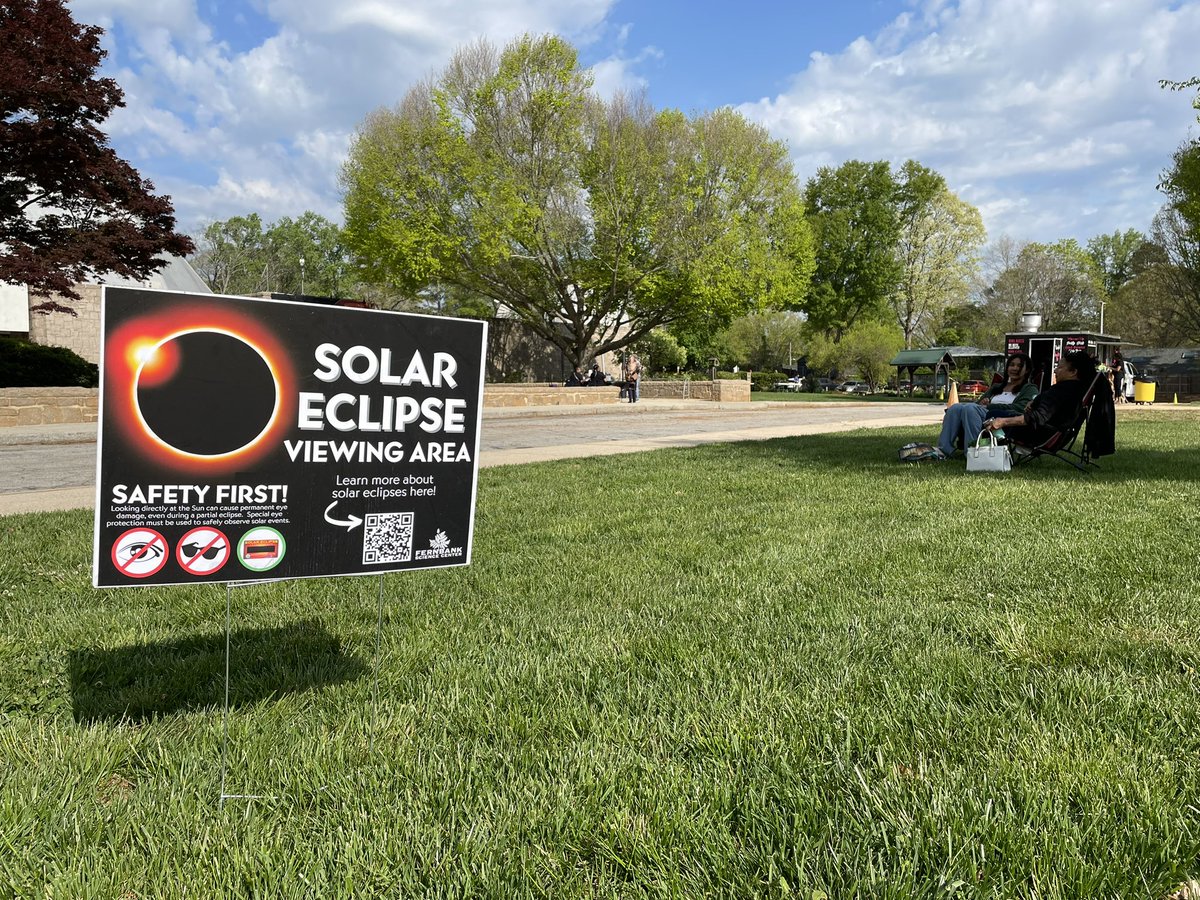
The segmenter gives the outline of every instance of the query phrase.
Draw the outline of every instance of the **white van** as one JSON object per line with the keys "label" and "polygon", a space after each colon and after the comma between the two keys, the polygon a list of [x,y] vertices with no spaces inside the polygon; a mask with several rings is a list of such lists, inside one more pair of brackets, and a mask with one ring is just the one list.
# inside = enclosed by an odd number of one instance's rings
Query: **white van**
{"label": "white van", "polygon": [[1134,399],[1134,381],[1139,375],[1136,366],[1128,360],[1124,360],[1125,375],[1122,390],[1126,402],[1132,403]]}

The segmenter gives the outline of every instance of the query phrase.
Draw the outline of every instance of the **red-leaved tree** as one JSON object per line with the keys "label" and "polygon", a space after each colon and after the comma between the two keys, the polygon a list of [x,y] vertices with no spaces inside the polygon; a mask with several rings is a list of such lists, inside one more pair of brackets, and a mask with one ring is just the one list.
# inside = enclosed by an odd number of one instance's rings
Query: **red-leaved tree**
{"label": "red-leaved tree", "polygon": [[[106,52],[100,46],[101,27],[76,24],[62,0],[0,0],[0,281],[27,285],[33,296],[46,297],[55,292],[69,298],[80,299],[71,286],[101,272],[142,280],[167,264],[158,254],[186,255],[194,250],[191,239],[177,232],[170,197],[153,195],[153,185],[114,153],[99,126],[115,108],[124,105],[123,92],[113,79],[95,77]],[[34,307],[42,311],[71,309],[50,301]]]}

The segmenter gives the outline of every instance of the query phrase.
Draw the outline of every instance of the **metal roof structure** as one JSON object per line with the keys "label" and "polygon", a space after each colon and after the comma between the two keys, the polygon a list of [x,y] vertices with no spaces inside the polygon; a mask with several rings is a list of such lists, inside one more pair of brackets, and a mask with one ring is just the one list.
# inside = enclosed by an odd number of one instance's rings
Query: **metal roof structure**
{"label": "metal roof structure", "polygon": [[956,360],[971,359],[1004,359],[1004,353],[965,346],[948,346],[906,350],[900,351],[888,365],[907,368],[933,367],[943,363],[954,367]]}
{"label": "metal roof structure", "polygon": [[936,366],[942,363],[953,365],[953,358],[946,348],[926,348],[900,351],[888,365],[908,368],[929,367]]}
{"label": "metal roof structure", "polygon": [[168,260],[167,265],[140,282],[109,273],[91,278],[91,282],[117,287],[137,288],[142,287],[191,293],[212,293],[212,291],[185,258],[172,256],[159,256],[158,258]]}

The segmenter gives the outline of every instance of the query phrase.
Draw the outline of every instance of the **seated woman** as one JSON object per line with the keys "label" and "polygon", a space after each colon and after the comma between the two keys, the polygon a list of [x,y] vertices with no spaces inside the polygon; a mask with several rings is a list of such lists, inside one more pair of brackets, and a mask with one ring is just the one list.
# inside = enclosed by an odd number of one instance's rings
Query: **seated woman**
{"label": "seated woman", "polygon": [[1083,351],[1074,351],[1061,357],[1055,369],[1055,383],[1031,402],[1021,414],[995,417],[987,421],[983,427],[991,431],[1002,429],[1010,441],[1031,447],[1039,445],[1060,430],[1072,424],[1079,411],[1084,396],[1094,380],[1096,372],[1096,360]]}
{"label": "seated woman", "polygon": [[1032,362],[1026,354],[1018,352],[1008,356],[1005,367],[1005,379],[984,393],[977,402],[956,404],[947,408],[937,446],[945,458],[955,453],[955,442],[960,440],[963,451],[975,444],[986,420],[999,416],[1008,416],[1020,414],[1038,394],[1037,388],[1029,381],[1032,371]]}

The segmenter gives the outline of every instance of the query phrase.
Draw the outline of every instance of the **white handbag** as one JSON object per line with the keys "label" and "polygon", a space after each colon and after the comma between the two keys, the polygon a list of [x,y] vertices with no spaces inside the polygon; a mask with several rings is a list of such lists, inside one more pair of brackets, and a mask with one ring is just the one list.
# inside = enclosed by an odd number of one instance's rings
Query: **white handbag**
{"label": "white handbag", "polygon": [[[1007,472],[1011,470],[1012,462],[1008,446],[998,444],[994,435],[991,431],[982,431],[973,447],[968,448],[966,452],[968,472]],[[989,438],[989,444],[985,446],[979,445],[986,433]]]}

